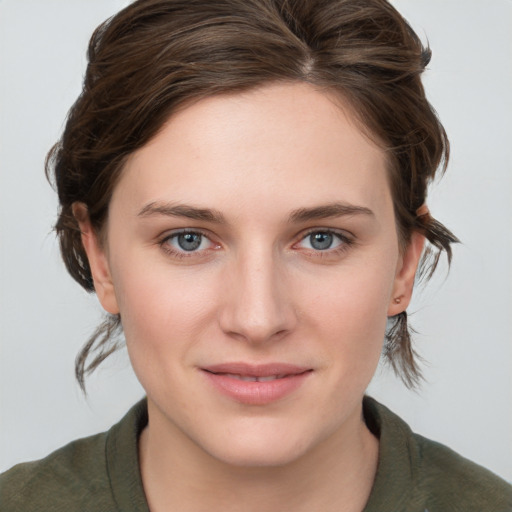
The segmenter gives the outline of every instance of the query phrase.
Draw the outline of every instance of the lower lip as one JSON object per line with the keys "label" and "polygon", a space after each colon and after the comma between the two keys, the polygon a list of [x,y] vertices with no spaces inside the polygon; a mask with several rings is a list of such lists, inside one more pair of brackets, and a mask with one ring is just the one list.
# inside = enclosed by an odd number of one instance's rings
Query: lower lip
{"label": "lower lip", "polygon": [[217,374],[206,371],[202,371],[209,381],[218,391],[240,403],[251,405],[264,405],[275,402],[288,396],[298,389],[312,372],[308,371],[303,373],[290,375],[285,377],[273,380],[260,382],[241,380],[221,374]]}

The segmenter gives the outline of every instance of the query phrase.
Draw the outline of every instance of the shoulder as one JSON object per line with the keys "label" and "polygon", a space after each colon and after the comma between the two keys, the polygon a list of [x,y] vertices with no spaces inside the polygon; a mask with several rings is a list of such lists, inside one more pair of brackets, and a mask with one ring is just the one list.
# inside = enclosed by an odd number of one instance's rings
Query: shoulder
{"label": "shoulder", "polygon": [[92,495],[102,501],[110,494],[105,457],[105,439],[108,434],[104,433],[75,441],[54,452],[45,458],[38,461],[18,464],[0,476],[0,501],[2,505],[2,512],[28,511],[37,510],[72,511],[71,505],[75,505],[77,511],[85,504],[90,502]]}
{"label": "shoulder", "polygon": [[404,421],[384,406],[369,397],[365,397],[364,406],[365,419],[370,430],[380,439],[379,466],[367,511],[442,512],[512,512],[512,486],[495,474],[463,457],[446,446],[414,433]]}
{"label": "shoulder", "polygon": [[512,485],[485,468],[463,457],[449,448],[441,444],[425,438],[417,434],[413,434],[414,443],[419,455],[419,491],[427,496],[432,510],[489,511],[512,511]]}
{"label": "shoulder", "polygon": [[138,466],[137,442],[139,434],[147,423],[147,406],[144,399],[137,404],[115,425],[107,432],[77,440],[54,452],[41,460],[17,465],[0,476],[0,512],[81,512],[85,511],[106,512],[135,510],[148,512]]}

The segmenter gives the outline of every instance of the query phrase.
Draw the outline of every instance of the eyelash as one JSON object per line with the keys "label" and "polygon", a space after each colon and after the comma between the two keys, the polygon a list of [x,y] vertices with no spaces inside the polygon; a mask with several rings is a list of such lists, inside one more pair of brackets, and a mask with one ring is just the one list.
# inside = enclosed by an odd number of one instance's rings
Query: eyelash
{"label": "eyelash", "polygon": [[200,251],[188,251],[182,250],[182,251],[174,249],[168,242],[176,238],[181,235],[199,235],[210,241],[213,244],[208,234],[198,229],[183,229],[167,235],[158,242],[159,246],[168,254],[175,258],[180,259],[195,257],[195,258],[208,256],[211,250],[215,250],[220,245],[213,249],[204,249]]}
{"label": "eyelash", "polygon": [[[314,228],[309,230],[298,237],[298,241],[293,244],[292,248],[304,241],[313,234],[333,235],[341,242],[339,246],[332,249],[328,248],[324,250],[306,249],[311,257],[323,258],[341,255],[356,243],[354,239],[345,234],[335,230],[329,229]],[[180,259],[195,257],[195,258],[208,256],[210,252],[220,247],[218,243],[216,248],[211,248],[195,251],[175,250],[168,242],[182,235],[199,235],[205,238],[214,244],[211,240],[209,235],[203,231],[198,229],[183,229],[167,235],[158,241],[158,245],[168,254],[175,258]]]}
{"label": "eyelash", "polygon": [[309,256],[317,258],[324,258],[340,256],[352,247],[356,243],[353,237],[351,237],[344,233],[339,232],[339,231],[327,228],[315,228],[309,230],[305,233],[301,234],[299,240],[294,245],[294,246],[308,239],[311,235],[316,234],[332,235],[338,239],[341,242],[339,246],[332,249],[328,248],[323,250],[308,249]]}

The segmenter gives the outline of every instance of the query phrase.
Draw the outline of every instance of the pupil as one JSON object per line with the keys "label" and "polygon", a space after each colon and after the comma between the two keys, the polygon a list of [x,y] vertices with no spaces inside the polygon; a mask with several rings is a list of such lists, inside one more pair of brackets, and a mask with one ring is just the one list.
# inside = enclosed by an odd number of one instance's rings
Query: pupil
{"label": "pupil", "polygon": [[329,233],[323,233],[321,232],[310,235],[310,240],[311,246],[315,249],[319,250],[323,250],[327,249],[332,245],[333,241],[333,235]]}
{"label": "pupil", "polygon": [[185,251],[192,251],[198,248],[201,243],[201,239],[202,235],[195,233],[186,233],[178,235],[178,246]]}

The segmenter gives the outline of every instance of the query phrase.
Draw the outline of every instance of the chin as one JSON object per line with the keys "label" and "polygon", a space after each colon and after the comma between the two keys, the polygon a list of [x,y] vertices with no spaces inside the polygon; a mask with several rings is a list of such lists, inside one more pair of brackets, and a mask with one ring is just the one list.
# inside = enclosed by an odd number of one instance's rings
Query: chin
{"label": "chin", "polygon": [[307,448],[299,443],[285,445],[281,442],[276,443],[272,442],[260,443],[251,445],[245,444],[234,443],[227,449],[210,451],[210,455],[219,461],[230,466],[242,468],[247,468],[280,467],[289,465],[302,457],[307,452]]}
{"label": "chin", "polygon": [[209,436],[205,443],[200,447],[217,460],[231,466],[248,468],[285,466],[299,460],[317,446],[328,434],[324,432],[313,432],[310,426],[293,424],[289,425],[285,422],[266,419],[256,420],[252,417],[250,428],[243,428],[242,424],[237,424],[235,428],[228,428],[219,436]]}

